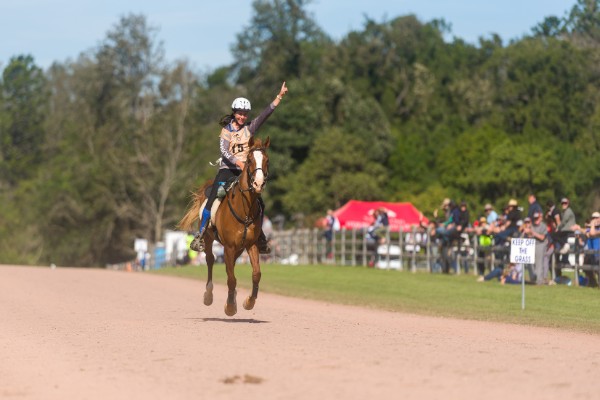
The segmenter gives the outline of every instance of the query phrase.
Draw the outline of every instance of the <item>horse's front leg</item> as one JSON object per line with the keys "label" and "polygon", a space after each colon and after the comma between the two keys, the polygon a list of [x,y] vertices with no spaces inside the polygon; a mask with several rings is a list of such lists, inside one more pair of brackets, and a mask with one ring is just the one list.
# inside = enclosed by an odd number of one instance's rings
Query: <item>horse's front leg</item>
{"label": "horse's front leg", "polygon": [[237,313],[236,292],[236,286],[237,282],[234,274],[235,262],[237,257],[235,249],[226,247],[224,251],[224,258],[226,266],[228,293],[227,301],[224,308],[225,314],[229,316],[233,316]]}
{"label": "horse's front leg", "polygon": [[242,306],[247,310],[251,310],[254,306],[257,298],[259,288],[259,284],[261,277],[260,262],[258,246],[255,244],[247,249],[252,267],[253,271],[252,276],[253,287],[251,295],[247,297]]}
{"label": "horse's front leg", "polygon": [[205,238],[205,251],[206,259],[208,274],[205,292],[204,295],[204,304],[209,307],[213,302],[213,282],[212,284],[213,276],[213,267],[215,259],[212,249],[213,241],[211,237],[207,234]]}

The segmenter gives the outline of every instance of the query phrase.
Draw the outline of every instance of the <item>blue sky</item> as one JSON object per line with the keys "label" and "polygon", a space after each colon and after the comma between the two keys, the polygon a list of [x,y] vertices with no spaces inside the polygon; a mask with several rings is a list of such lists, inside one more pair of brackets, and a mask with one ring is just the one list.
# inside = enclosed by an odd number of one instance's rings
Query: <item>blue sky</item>
{"label": "blue sky", "polygon": [[[46,68],[54,61],[63,62],[69,59],[76,59],[80,53],[94,48],[121,17],[130,13],[144,14],[151,25],[159,28],[158,39],[163,41],[168,60],[187,58],[198,71],[207,70],[233,62],[230,49],[240,31],[250,23],[252,8],[250,0],[212,1],[208,0],[16,0],[0,0],[0,67],[5,67],[12,55],[32,54],[38,66]],[[350,31],[361,29],[366,16],[379,22],[403,15],[414,14],[424,23],[441,17],[452,25],[452,35],[476,44],[478,37],[498,33],[507,44],[510,39],[520,38],[545,17],[552,15],[562,17],[575,4],[574,0],[369,0],[315,0],[307,7],[321,28],[333,38],[337,40]]]}

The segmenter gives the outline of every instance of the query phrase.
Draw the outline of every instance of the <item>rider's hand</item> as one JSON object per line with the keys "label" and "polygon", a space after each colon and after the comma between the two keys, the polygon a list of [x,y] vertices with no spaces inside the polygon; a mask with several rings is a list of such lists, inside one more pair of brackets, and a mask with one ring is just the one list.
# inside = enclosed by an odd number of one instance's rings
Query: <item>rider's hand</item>
{"label": "rider's hand", "polygon": [[281,87],[279,94],[280,97],[282,97],[288,92],[288,88],[286,86],[286,82],[284,81]]}

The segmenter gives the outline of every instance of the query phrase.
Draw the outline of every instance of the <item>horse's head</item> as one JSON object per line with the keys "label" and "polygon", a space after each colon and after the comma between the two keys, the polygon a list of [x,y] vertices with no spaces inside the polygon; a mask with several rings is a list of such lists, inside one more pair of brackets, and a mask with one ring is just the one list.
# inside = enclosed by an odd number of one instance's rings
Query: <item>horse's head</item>
{"label": "horse's head", "polygon": [[249,183],[250,187],[257,193],[261,193],[267,181],[269,164],[268,156],[266,151],[270,144],[270,139],[268,136],[264,143],[258,138],[252,137],[248,144],[250,148],[249,153],[247,157],[245,169],[248,175]]}

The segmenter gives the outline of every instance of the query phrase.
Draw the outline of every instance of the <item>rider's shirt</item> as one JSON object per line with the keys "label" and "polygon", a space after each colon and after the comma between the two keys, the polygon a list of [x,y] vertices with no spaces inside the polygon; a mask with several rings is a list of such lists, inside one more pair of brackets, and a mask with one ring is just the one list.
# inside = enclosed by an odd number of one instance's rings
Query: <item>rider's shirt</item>
{"label": "rider's shirt", "polygon": [[231,123],[222,128],[220,135],[220,150],[222,156],[219,169],[228,169],[241,170],[236,164],[236,160],[246,161],[249,150],[248,143],[250,139],[273,112],[275,107],[272,103],[260,113],[260,115],[238,130],[234,129]]}
{"label": "rider's shirt", "polygon": [[235,160],[246,161],[249,150],[248,142],[253,135],[250,132],[247,125],[236,131],[234,130],[230,123],[229,125],[223,128],[220,135],[220,142],[221,152],[224,157],[235,165]]}

